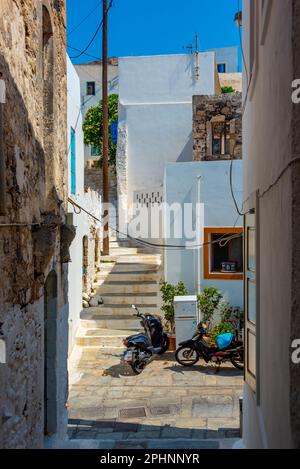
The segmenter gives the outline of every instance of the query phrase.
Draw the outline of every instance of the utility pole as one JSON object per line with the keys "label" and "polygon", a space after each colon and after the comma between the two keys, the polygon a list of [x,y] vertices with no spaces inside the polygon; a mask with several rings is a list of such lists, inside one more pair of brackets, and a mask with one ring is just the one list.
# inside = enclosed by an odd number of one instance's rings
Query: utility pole
{"label": "utility pole", "polygon": [[103,114],[102,130],[103,134],[103,149],[102,153],[103,157],[103,193],[104,211],[103,218],[104,222],[103,239],[103,254],[107,256],[109,255],[109,206],[108,208],[109,200],[109,160],[108,156],[109,152],[108,118],[108,62],[107,58],[108,48],[107,46],[108,42],[108,15],[107,0],[103,0],[103,29],[102,52],[102,92]]}

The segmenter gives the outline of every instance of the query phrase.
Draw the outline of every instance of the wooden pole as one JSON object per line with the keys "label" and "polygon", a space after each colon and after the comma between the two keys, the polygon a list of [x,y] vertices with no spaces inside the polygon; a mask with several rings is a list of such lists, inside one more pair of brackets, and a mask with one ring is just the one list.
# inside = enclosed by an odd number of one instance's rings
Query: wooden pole
{"label": "wooden pole", "polygon": [[102,85],[103,119],[103,192],[104,214],[103,247],[103,255],[109,255],[109,206],[108,208],[109,200],[109,145],[108,122],[108,62],[107,58],[108,46],[108,17],[107,0],[103,0],[103,30],[102,53]]}

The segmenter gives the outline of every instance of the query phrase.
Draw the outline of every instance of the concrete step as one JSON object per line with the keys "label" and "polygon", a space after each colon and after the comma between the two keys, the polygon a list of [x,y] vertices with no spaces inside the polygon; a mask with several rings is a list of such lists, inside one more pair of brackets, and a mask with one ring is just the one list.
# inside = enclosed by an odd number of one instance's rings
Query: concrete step
{"label": "concrete step", "polygon": [[[125,304],[117,306],[106,306],[92,307],[83,309],[80,316],[82,320],[96,320],[120,318],[129,319],[135,319],[135,317],[131,305],[123,305]],[[157,306],[153,307],[148,305],[140,305],[136,304],[136,306],[140,307],[140,311],[146,313],[156,315],[162,315],[161,311]]]}
{"label": "concrete step", "polygon": [[159,272],[160,268],[160,266],[156,264],[150,263],[136,263],[138,262],[130,263],[127,262],[115,264],[111,263],[101,263],[100,266],[100,272],[103,271],[109,272],[113,270],[115,274],[116,273],[124,272],[133,273],[145,273],[150,271],[151,273],[155,273]]}
{"label": "concrete step", "polygon": [[146,283],[142,282],[136,283],[129,282],[115,283],[109,283],[105,282],[101,284],[99,282],[98,286],[97,291],[101,296],[107,294],[119,293],[124,295],[129,294],[141,295],[142,297],[146,293],[153,293],[156,297],[157,287],[157,282]]}
{"label": "concrete step", "polygon": [[131,282],[159,282],[162,276],[162,273],[156,271],[153,273],[150,271],[143,273],[119,272],[117,273],[113,271],[109,272],[105,271],[100,271],[97,275],[98,281],[115,282],[122,282],[126,283]]}
{"label": "concrete step", "polygon": [[112,294],[101,294],[104,306],[113,305],[130,305],[134,304],[145,305],[153,305],[154,308],[157,305],[158,297],[157,293],[148,293],[141,295],[136,295],[135,293],[131,294],[116,294],[118,293]]}
{"label": "concrete step", "polygon": [[148,265],[151,264],[159,266],[161,265],[161,256],[157,255],[147,254],[135,254],[129,255],[125,253],[124,255],[116,255],[112,254],[108,256],[100,256],[100,263],[107,263],[130,264],[144,264]]}
{"label": "concrete step", "polygon": [[93,328],[112,329],[116,330],[120,329],[128,331],[136,330],[137,332],[142,330],[140,323],[138,319],[127,316],[116,316],[110,318],[106,316],[103,316],[98,319],[92,320],[81,320],[81,325],[83,329]]}
{"label": "concrete step", "polygon": [[127,338],[128,336],[136,333],[135,329],[134,331],[126,330],[104,329],[100,328],[86,329],[81,328],[78,333],[78,335],[76,338],[76,345],[83,347],[91,347],[95,346],[113,348],[122,348],[123,344],[123,340]]}
{"label": "concrete step", "polygon": [[110,255],[114,256],[125,255],[138,254],[138,248],[134,247],[130,247],[110,246]]}

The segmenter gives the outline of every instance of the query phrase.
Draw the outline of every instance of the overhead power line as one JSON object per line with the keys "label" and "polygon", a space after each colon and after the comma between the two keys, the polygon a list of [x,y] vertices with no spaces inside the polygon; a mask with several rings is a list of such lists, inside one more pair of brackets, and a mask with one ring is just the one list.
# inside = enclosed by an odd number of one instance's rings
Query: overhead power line
{"label": "overhead power line", "polygon": [[[101,60],[101,58],[93,55],[86,52],[85,52],[81,55],[85,55],[92,58],[97,60]],[[73,46],[68,45],[67,47],[70,49],[75,50],[73,51],[79,52],[81,53],[82,51],[80,49],[72,47]],[[74,57],[69,57],[72,58]]]}
{"label": "overhead power line", "polygon": [[[86,53],[86,52],[92,44],[97,36],[100,30],[103,25],[103,18],[101,21],[88,44],[87,45],[78,55],[70,57],[72,59],[76,59],[80,57]],[[110,0],[110,3],[108,7],[107,12],[107,14],[113,5],[113,0]]]}
{"label": "overhead power line", "polygon": [[98,2],[96,6],[82,21],[73,29],[68,33],[68,37],[69,36],[75,32],[77,30],[78,30],[83,23],[98,9],[102,2],[101,0],[100,2]]}
{"label": "overhead power line", "polygon": [[[230,240],[243,237],[243,234],[235,234],[229,235],[225,234],[216,240],[212,241],[191,246],[183,245],[161,244],[154,243],[143,240],[141,238],[137,238],[133,237],[128,234],[124,233],[117,229],[109,225],[109,228],[116,233],[130,240],[135,241],[140,244],[149,247],[163,249],[178,249],[180,250],[193,248],[194,249],[203,247],[207,245],[213,245],[219,243],[228,243]],[[74,211],[78,216],[82,211],[98,222],[103,226],[103,221],[101,220],[69,197],[68,196],[68,201],[73,205]],[[238,220],[238,218],[235,223],[233,228],[235,228]]]}

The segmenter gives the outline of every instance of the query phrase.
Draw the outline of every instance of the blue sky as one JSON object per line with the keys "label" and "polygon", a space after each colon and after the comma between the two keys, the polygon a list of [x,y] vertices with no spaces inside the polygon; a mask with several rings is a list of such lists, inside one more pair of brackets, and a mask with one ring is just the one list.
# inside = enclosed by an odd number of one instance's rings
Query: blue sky
{"label": "blue sky", "polygon": [[[206,50],[212,48],[239,45],[238,31],[233,20],[238,4],[238,0],[114,0],[113,6],[109,13],[109,56],[149,55],[183,53],[183,47],[191,43],[196,31],[199,35],[199,50]],[[102,18],[102,2],[98,0],[67,0],[68,30],[67,44],[81,50],[85,48]],[[87,52],[97,57],[101,57],[101,31]],[[83,56],[78,59],[73,59],[74,63],[84,62],[94,60],[87,56]],[[85,17],[96,8],[93,13],[77,30],[72,32]],[[79,53],[68,48],[69,55],[73,56]]]}

